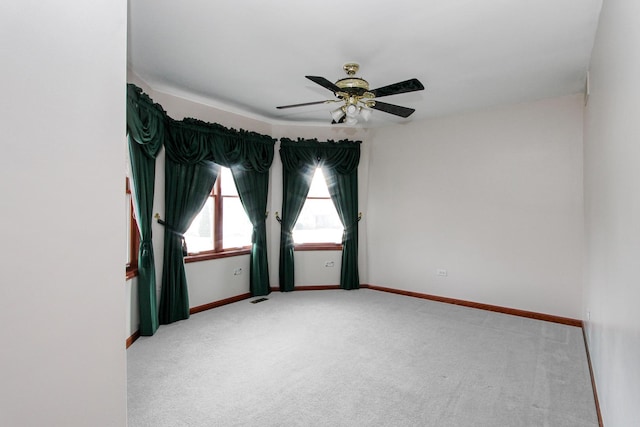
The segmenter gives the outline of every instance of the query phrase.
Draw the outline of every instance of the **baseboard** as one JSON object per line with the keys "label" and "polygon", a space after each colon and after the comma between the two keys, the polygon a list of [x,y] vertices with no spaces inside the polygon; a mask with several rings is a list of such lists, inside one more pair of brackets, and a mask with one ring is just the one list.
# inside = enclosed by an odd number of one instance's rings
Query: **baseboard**
{"label": "baseboard", "polygon": [[[339,285],[303,285],[301,286],[295,286],[293,290],[296,291],[300,291],[321,290],[332,290],[341,289]],[[271,291],[274,292],[278,292],[280,291],[279,287],[271,287]]]}
{"label": "baseboard", "polygon": [[530,311],[522,310],[499,306],[439,296],[403,290],[396,289],[367,284],[361,284],[360,288],[366,288],[386,292],[408,296],[457,305],[512,315],[540,320],[563,324],[578,327],[582,327],[583,323],[581,320]]}
{"label": "baseboard", "polygon": [[[208,310],[214,308],[240,301],[251,298],[251,293],[246,293],[236,296],[232,297],[202,305],[190,308],[189,313],[193,314]],[[128,349],[140,336],[139,330],[136,330],[126,341],[126,348]]]}
{"label": "baseboard", "polygon": [[198,306],[189,309],[190,314],[195,314],[204,311],[212,309],[218,307],[236,302],[251,298],[252,296],[250,292],[221,300]]}
{"label": "baseboard", "polygon": [[599,403],[598,395],[596,385],[594,373],[591,360],[589,346],[584,325],[582,329],[584,342],[586,351],[587,359],[589,370],[594,397],[596,410],[599,426],[599,427],[603,427],[603,421]]}
{"label": "baseboard", "polygon": [[128,349],[140,336],[140,331],[138,330],[136,330],[131,336],[126,339],[126,349]]}

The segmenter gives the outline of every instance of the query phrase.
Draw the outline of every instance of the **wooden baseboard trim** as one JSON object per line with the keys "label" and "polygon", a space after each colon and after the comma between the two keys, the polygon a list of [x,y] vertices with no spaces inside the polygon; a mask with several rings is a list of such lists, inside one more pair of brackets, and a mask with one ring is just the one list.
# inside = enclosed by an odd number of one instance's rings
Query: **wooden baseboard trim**
{"label": "wooden baseboard trim", "polygon": [[552,315],[522,310],[463,300],[409,291],[390,288],[367,284],[361,284],[360,288],[365,288],[408,296],[457,305],[518,316],[557,323],[563,324],[571,326],[582,327],[583,323],[581,320]]}
{"label": "wooden baseboard trim", "polygon": [[320,290],[333,290],[340,289],[340,285],[309,285],[307,286],[297,286],[293,289],[296,290],[303,291]]}
{"label": "wooden baseboard trim", "polygon": [[221,300],[198,306],[190,308],[189,313],[194,314],[204,311],[232,303],[248,299],[252,297],[251,292],[243,294]]}
{"label": "wooden baseboard trim", "polygon": [[585,346],[587,359],[591,381],[595,404],[599,427],[603,427],[603,421],[599,403],[598,395],[596,385],[590,354],[589,346],[584,325],[583,325],[582,329],[584,342]]}
{"label": "wooden baseboard trim", "polygon": [[126,339],[126,349],[128,349],[140,336],[140,331],[138,330],[136,330],[131,336]]}
{"label": "wooden baseboard trim", "polygon": [[[252,297],[250,293],[246,293],[236,296],[232,297],[202,305],[190,308],[189,313],[194,314],[214,308],[240,301],[251,298]],[[126,340],[126,347],[127,349],[141,336],[139,330],[138,330]]]}
{"label": "wooden baseboard trim", "polygon": [[[341,289],[339,285],[303,285],[301,286],[295,286],[293,290],[296,291],[301,291],[322,290],[332,290]],[[271,291],[274,292],[280,292],[280,288],[278,287],[271,287]]]}

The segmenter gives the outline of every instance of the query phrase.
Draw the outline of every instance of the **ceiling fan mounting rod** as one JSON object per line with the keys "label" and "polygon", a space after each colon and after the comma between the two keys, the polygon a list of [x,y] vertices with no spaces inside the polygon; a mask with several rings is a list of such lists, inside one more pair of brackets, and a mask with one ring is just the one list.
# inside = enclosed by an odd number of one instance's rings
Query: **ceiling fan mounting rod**
{"label": "ceiling fan mounting rod", "polygon": [[343,65],[344,72],[345,71],[346,72],[348,76],[352,76],[356,74],[358,72],[359,68],[359,64],[355,63],[347,63]]}

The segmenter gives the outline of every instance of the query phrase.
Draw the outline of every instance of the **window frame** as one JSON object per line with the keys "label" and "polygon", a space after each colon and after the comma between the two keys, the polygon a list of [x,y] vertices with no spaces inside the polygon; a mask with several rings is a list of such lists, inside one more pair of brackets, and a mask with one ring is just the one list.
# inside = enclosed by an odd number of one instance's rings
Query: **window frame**
{"label": "window frame", "polygon": [[224,216],[223,211],[225,198],[234,198],[239,199],[239,195],[222,195],[222,174],[220,172],[208,197],[213,197],[213,207],[212,211],[213,219],[213,249],[194,253],[190,251],[184,258],[184,262],[188,263],[208,260],[236,256],[250,254],[251,252],[252,244],[240,247],[228,248],[223,248],[223,226]]}
{"label": "window frame", "polygon": [[129,200],[128,213],[130,221],[130,226],[128,232],[129,254],[129,258],[126,262],[125,267],[125,276],[126,280],[130,279],[138,275],[138,256],[140,240],[133,202],[133,198],[131,190],[129,177],[126,177],[125,188],[125,194],[129,195]]}
{"label": "window frame", "polygon": [[[343,247],[342,243],[328,242],[318,242],[296,243],[294,241],[294,251],[341,251]],[[333,203],[330,196],[307,196],[304,203],[302,208],[304,209],[304,204],[305,206],[307,200],[329,200]],[[314,173],[314,177],[317,172],[316,170]],[[320,166],[316,169],[322,169]],[[295,229],[295,223],[294,226]]]}

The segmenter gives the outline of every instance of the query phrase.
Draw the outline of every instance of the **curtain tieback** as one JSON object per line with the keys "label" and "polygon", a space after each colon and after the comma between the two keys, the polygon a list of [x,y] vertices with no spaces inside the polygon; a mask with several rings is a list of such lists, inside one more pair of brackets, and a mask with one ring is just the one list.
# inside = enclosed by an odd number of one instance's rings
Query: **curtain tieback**
{"label": "curtain tieback", "polygon": [[146,268],[150,267],[151,256],[153,251],[152,241],[149,239],[145,239],[140,242],[140,262],[142,267]]}
{"label": "curtain tieback", "polygon": [[346,227],[344,228],[343,235],[343,239],[351,236],[358,228],[358,224],[361,219],[361,216],[359,216],[356,221],[353,222]]}
{"label": "curtain tieback", "polygon": [[169,224],[163,220],[159,218],[157,218],[157,222],[165,227],[166,230],[178,236],[181,240],[181,245],[183,254],[183,258],[184,257],[188,255],[188,251],[186,241],[183,233],[179,232],[173,227]]}
{"label": "curtain tieback", "polygon": [[266,225],[265,221],[260,221],[259,224],[253,226],[253,227],[251,242],[255,244],[259,235],[265,235],[266,233]]}

